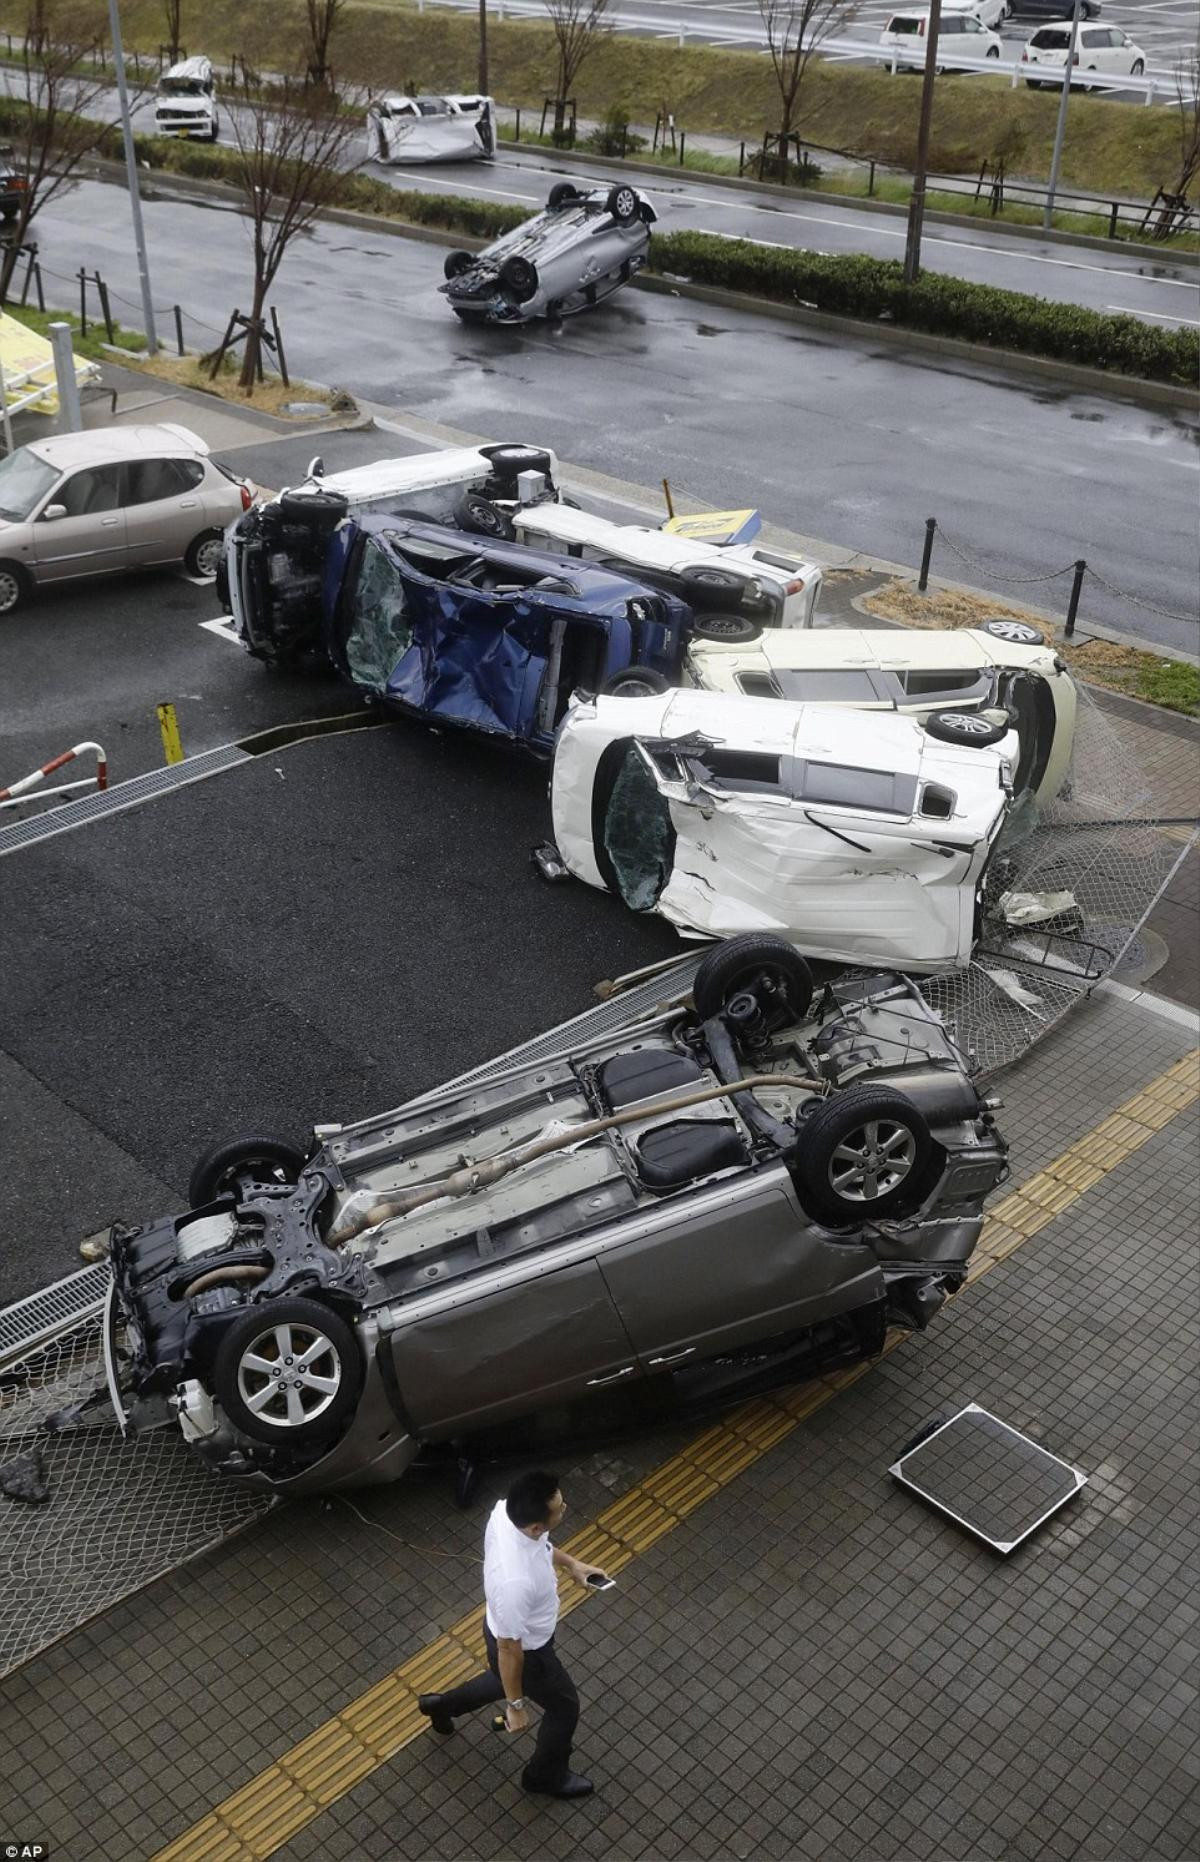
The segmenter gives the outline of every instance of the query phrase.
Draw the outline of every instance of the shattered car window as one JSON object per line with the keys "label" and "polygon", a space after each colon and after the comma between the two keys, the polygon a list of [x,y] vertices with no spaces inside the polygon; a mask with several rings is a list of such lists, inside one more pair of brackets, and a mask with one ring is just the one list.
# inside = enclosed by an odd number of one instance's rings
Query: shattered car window
{"label": "shattered car window", "polygon": [[612,786],[604,818],[604,845],[621,898],[632,910],[651,910],[671,873],[674,837],[668,807],[636,746],[628,743]]}
{"label": "shattered car window", "polygon": [[382,689],[396,664],[412,642],[412,627],[408,619],[405,591],[398,570],[378,543],[367,538],[347,607],[348,624],[345,639],[345,657],[353,681],[372,689]]}

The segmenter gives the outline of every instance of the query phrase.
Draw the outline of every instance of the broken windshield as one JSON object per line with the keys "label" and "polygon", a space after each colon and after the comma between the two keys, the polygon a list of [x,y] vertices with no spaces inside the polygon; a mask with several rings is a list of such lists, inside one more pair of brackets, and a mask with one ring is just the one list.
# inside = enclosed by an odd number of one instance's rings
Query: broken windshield
{"label": "broken windshield", "polygon": [[348,670],[355,683],[372,690],[382,690],[394,668],[411,643],[412,633],[403,581],[387,553],[377,542],[367,537],[358,565],[358,572],[344,604],[345,630],[344,649]]}
{"label": "broken windshield", "polygon": [[634,742],[626,740],[606,750],[597,777],[597,800],[608,786],[607,804],[603,810],[602,852],[607,881],[631,910],[651,911],[670,876],[674,851],[674,833],[667,804],[640,749]]}

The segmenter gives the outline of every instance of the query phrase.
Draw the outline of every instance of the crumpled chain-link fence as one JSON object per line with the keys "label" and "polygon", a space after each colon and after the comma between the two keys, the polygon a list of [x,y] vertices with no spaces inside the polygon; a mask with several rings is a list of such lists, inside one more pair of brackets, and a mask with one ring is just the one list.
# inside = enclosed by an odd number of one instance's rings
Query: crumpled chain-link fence
{"label": "crumpled chain-link fence", "polygon": [[39,1450],[44,1461],[51,1497],[41,1505],[0,1496],[0,1675],[5,1674],[76,1627],[192,1556],[222,1541],[274,1505],[273,1496],[217,1478],[186,1450],[174,1427],[127,1440],[120,1435],[107,1404],[87,1412],[60,1432],[45,1431],[46,1418],[88,1396],[103,1381],[102,1318],[93,1312],[57,1340],[35,1347],[26,1358],[8,1359],[0,1373],[0,1462]]}

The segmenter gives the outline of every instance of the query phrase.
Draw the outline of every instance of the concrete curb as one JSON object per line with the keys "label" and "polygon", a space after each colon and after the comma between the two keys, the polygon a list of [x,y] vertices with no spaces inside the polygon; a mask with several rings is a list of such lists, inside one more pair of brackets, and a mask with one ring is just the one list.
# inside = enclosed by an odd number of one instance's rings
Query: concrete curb
{"label": "concrete curb", "polygon": [[[799,189],[775,182],[760,182],[740,177],[638,161],[636,157],[620,158],[544,148],[537,144],[500,141],[498,148],[541,158],[551,164],[561,161],[581,167],[595,166],[615,173],[631,172],[651,178],[711,184],[737,192],[767,194],[794,204],[806,202],[842,207],[895,217],[907,217],[907,208],[897,204],[814,189]],[[1110,253],[1119,252],[1159,263],[1167,259],[1172,263],[1200,270],[1200,252],[1175,253],[1169,249],[1139,241],[1112,240],[1099,236],[1054,229],[1047,230],[1012,222],[926,208],[925,220],[957,228],[992,231],[1008,237],[1035,237],[1052,243]]]}

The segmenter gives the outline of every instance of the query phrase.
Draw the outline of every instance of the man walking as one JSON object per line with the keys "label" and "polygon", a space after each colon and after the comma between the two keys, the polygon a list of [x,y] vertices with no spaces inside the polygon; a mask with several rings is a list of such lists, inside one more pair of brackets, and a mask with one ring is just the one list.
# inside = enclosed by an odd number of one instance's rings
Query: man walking
{"label": "man walking", "polygon": [[449,1692],[420,1695],[418,1705],[440,1735],[453,1734],[455,1717],[505,1698],[507,1731],[520,1732],[529,1726],[528,1700],[536,1702],[544,1711],[534,1753],[521,1775],[525,1790],[564,1799],[581,1798],[593,1792],[592,1781],[569,1770],[572,1740],[579,1716],[578,1692],[554,1650],[554,1633],[558,1615],[557,1569],[565,1569],[580,1584],[599,1571],[552,1546],[549,1534],[559,1526],[567,1510],[557,1475],[535,1470],[521,1475],[493,1510],[486,1529],[484,1550],[485,1630],[489,1670]]}

